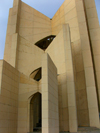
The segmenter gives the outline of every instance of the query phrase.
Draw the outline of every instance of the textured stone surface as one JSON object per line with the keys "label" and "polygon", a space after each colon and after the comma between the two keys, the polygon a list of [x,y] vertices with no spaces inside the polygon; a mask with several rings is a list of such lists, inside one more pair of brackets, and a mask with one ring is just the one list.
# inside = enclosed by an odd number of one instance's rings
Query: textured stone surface
{"label": "textured stone surface", "polygon": [[[4,60],[0,61],[0,133],[25,133],[33,131],[33,128],[37,126],[40,119],[39,113],[44,113],[42,114],[43,120],[43,133],[57,133],[60,131],[64,131],[77,132],[77,127],[95,127],[100,128],[99,112],[100,106],[100,48],[100,30],[95,4],[95,0],[65,0],[52,19],[49,18],[43,14],[26,4],[20,0],[14,0],[13,7],[10,9],[9,14],[6,39],[5,44]],[[78,132],[93,132],[95,133],[100,131],[95,128],[79,128]],[[37,103],[39,100],[35,101],[36,93],[40,93],[42,96],[42,100],[40,100],[43,105],[41,110]],[[50,40],[50,45],[44,51],[43,46],[48,44],[46,43]],[[46,40],[49,36],[55,36],[51,43],[50,38]],[[43,41],[42,47],[38,47],[36,43],[40,43]],[[45,57],[42,59],[43,55]]]}

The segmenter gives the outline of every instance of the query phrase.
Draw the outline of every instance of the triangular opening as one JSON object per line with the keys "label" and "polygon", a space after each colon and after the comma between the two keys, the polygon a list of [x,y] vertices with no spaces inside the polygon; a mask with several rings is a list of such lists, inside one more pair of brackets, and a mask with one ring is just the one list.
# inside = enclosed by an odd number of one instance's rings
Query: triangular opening
{"label": "triangular opening", "polygon": [[55,35],[52,35],[48,36],[42,39],[35,43],[35,45],[39,47],[40,48],[45,51],[50,44],[54,39],[56,36]]}

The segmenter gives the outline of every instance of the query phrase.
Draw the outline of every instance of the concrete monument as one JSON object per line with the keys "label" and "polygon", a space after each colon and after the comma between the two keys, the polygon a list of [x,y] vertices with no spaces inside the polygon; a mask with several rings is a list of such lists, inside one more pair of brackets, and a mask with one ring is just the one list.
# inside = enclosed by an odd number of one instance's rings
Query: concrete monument
{"label": "concrete monument", "polygon": [[9,14],[5,47],[4,56],[4,60],[0,60],[0,133],[28,133],[37,131],[41,130],[42,133],[58,133],[62,131],[77,132],[78,127],[95,127],[100,128],[99,114],[100,108],[100,30],[96,8],[95,4],[95,0],[65,0],[61,6],[52,19],[49,18],[26,4],[20,0],[14,0],[13,7],[10,9]]}

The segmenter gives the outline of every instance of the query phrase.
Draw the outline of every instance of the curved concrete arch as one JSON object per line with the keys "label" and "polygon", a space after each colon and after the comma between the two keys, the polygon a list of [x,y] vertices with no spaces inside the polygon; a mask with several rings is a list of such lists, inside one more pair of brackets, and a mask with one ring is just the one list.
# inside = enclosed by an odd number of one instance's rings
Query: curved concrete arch
{"label": "curved concrete arch", "polygon": [[30,132],[30,125],[31,123],[30,118],[31,112],[30,103],[32,99],[35,95],[36,94],[38,93],[42,95],[42,92],[38,91],[35,91],[32,95],[32,92],[28,99],[28,103],[27,101],[28,105],[28,110],[26,111],[28,111],[27,115],[28,113],[27,117],[27,121],[28,119],[27,124],[28,128],[27,126],[28,132]]}
{"label": "curved concrete arch", "polygon": [[43,94],[42,93],[41,91],[35,91],[32,95],[32,92],[28,99],[28,102],[30,102],[33,96],[37,93]]}

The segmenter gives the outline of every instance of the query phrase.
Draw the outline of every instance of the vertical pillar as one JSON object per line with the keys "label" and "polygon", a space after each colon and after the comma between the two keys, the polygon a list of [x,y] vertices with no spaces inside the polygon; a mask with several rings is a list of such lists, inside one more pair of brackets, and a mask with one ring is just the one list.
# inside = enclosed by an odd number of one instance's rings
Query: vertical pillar
{"label": "vertical pillar", "polygon": [[20,10],[21,6],[20,8],[21,4],[21,0],[14,0],[13,5],[12,11],[11,22],[11,26],[10,33],[12,36],[11,50],[10,57],[10,62],[9,62],[13,67],[17,67],[16,66],[17,61],[16,63],[17,60],[17,53],[18,39],[18,33],[17,35],[19,28],[20,14]]}
{"label": "vertical pillar", "polygon": [[69,25],[65,24],[67,25],[63,25],[63,31],[64,41],[65,57],[66,72],[67,84],[67,89],[68,101],[68,105],[69,121],[69,131],[72,132],[77,132],[77,120],[76,105],[76,101],[75,88],[74,73],[73,69],[72,54],[71,45],[70,34]]}
{"label": "vertical pillar", "polygon": [[42,61],[42,133],[59,133],[59,120],[58,116],[59,118],[58,111],[58,91],[57,74],[57,70],[54,64],[50,58],[48,54],[45,53],[43,56]]}
{"label": "vertical pillar", "polygon": [[92,56],[94,63],[94,64],[95,70],[94,68],[96,78],[97,92],[98,95],[99,109],[100,112],[100,27],[98,19],[98,17],[95,4],[95,0],[84,0],[85,11],[86,13],[87,21],[89,32],[90,39],[91,43],[90,42],[91,48]]}
{"label": "vertical pillar", "polygon": [[[90,45],[88,31],[87,26],[85,13],[83,4],[83,0],[76,0],[76,7],[78,19],[79,27],[80,34],[81,44],[82,53],[84,66],[85,75],[86,85],[87,97],[88,105],[89,119],[90,125],[91,127],[95,127],[99,128],[100,127],[99,118],[98,105],[97,98],[96,89],[94,76],[94,72],[92,58],[91,54]],[[90,1],[88,0],[87,0],[88,2]]]}
{"label": "vertical pillar", "polygon": [[21,2],[21,0],[14,0],[13,5],[14,6],[10,9],[9,14],[9,16],[7,28],[6,40],[5,45],[4,59],[8,62],[14,67],[17,65],[15,65],[16,63],[15,64],[16,60],[15,62],[16,58],[15,56],[16,54],[16,50],[14,50],[16,46],[15,42],[16,43],[18,43],[14,41],[16,40],[12,41],[14,38],[13,34],[14,34],[18,33],[19,29],[20,14]]}

